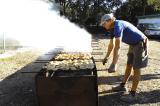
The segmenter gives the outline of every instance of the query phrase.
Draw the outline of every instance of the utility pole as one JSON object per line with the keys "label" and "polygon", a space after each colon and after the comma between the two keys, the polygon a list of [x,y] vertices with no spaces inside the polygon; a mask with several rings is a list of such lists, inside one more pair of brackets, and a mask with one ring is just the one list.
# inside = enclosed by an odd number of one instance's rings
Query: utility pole
{"label": "utility pole", "polygon": [[3,50],[4,54],[6,50],[6,46],[5,43],[6,45],[5,38],[5,34],[3,32]]}

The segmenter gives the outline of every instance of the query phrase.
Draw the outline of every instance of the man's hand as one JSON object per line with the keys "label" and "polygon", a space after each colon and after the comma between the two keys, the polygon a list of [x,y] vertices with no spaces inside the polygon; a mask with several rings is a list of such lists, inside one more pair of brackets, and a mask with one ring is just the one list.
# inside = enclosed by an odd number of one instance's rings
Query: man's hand
{"label": "man's hand", "polygon": [[105,57],[102,62],[102,63],[104,66],[106,62],[107,64],[108,58],[109,57]]}
{"label": "man's hand", "polygon": [[111,64],[108,70],[109,74],[110,73],[116,72],[117,68],[117,65],[113,64]]}

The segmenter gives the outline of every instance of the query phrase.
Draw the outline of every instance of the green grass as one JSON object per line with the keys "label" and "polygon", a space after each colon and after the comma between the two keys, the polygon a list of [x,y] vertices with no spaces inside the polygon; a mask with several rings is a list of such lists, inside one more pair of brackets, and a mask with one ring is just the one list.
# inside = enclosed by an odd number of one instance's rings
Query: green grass
{"label": "green grass", "polygon": [[0,74],[1,72],[0,77],[1,78],[3,78],[13,73],[14,73],[30,63],[34,61],[38,58],[39,55],[37,51],[28,51],[26,52],[18,53],[13,56],[6,58],[1,58],[0,61]]}
{"label": "green grass", "polygon": [[35,58],[36,54],[34,53],[32,52],[34,51],[26,51],[28,52],[17,53],[13,56],[6,58],[4,58],[0,59],[0,62],[14,62],[22,64],[29,63],[27,62]]}
{"label": "green grass", "polygon": [[4,50],[0,50],[0,54],[3,54],[4,52]]}

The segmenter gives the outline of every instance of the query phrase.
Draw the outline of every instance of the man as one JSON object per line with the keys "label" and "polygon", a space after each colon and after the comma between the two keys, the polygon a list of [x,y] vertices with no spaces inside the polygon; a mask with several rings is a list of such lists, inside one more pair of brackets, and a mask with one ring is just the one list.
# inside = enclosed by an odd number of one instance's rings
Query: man
{"label": "man", "polygon": [[147,38],[143,33],[130,23],[122,20],[116,20],[114,16],[111,14],[105,14],[101,19],[101,25],[107,30],[112,30],[113,28],[113,35],[110,40],[109,42],[108,49],[107,53],[103,61],[103,64],[105,64],[109,58],[110,55],[113,49],[113,59],[111,64],[108,70],[109,73],[115,72],[117,69],[117,63],[121,46],[121,42],[123,42],[129,45],[128,56],[128,58],[125,73],[124,78],[121,84],[118,86],[112,88],[113,91],[127,91],[127,89],[125,86],[126,83],[130,76],[132,68],[133,68],[134,73],[133,78],[132,85],[131,89],[128,94],[121,97],[122,100],[129,102],[136,99],[136,91],[140,78],[141,69],[147,66],[148,62],[148,47],[147,43],[148,39]]}

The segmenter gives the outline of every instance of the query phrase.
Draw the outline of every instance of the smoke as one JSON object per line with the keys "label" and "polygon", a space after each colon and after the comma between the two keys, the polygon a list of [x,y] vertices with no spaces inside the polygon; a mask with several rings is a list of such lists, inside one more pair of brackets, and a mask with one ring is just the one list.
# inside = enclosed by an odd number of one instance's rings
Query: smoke
{"label": "smoke", "polygon": [[38,0],[0,0],[0,34],[4,32],[5,36],[9,36],[16,39],[17,40],[24,46],[28,46],[40,48],[45,49],[53,49],[57,47],[61,47],[67,51],[72,52],[91,52],[91,35],[88,33],[83,29],[81,29],[76,25],[72,23],[67,19],[63,18],[65,17],[60,17],[57,11],[56,7],[55,7],[51,9],[51,7],[48,3]]}

